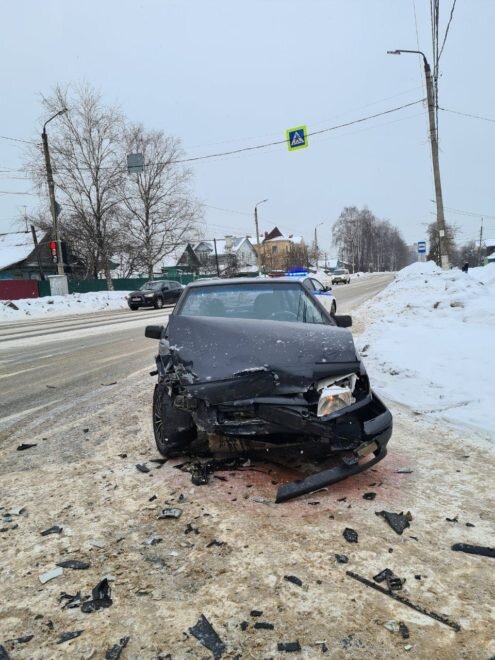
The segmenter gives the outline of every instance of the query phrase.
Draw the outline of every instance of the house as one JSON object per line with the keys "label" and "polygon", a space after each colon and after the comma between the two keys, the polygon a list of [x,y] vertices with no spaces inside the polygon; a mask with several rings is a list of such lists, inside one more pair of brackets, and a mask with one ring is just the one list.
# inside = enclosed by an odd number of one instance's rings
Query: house
{"label": "house", "polygon": [[176,246],[173,251],[166,255],[160,262],[157,267],[161,275],[165,274],[167,277],[181,281],[183,277],[193,275],[199,272],[201,264],[190,243],[183,243]]}
{"label": "house", "polygon": [[[37,251],[31,231],[0,234],[0,279],[42,279],[38,262]],[[45,275],[57,274],[57,265],[53,263],[49,245],[50,240],[47,233],[39,242],[38,250],[41,263],[41,269]]]}
{"label": "house", "polygon": [[485,263],[495,263],[495,239],[485,239],[484,243],[486,252],[485,253]]}
{"label": "house", "polygon": [[304,240],[301,236],[289,235],[285,235],[276,227],[269,232],[265,232],[263,240],[258,247],[259,251],[262,268],[268,271],[286,271],[292,268],[298,268],[306,267],[308,263],[308,257],[307,250]]}
{"label": "house", "polygon": [[217,272],[222,275],[254,274],[258,272],[256,250],[248,237],[225,236],[224,238],[212,240],[203,240],[198,242],[192,246],[193,251],[200,263],[200,272],[204,274],[216,274]]}

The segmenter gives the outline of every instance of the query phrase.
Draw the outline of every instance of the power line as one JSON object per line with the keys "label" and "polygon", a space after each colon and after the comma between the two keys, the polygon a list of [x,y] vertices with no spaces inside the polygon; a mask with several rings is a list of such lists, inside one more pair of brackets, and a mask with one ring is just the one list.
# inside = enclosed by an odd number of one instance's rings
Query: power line
{"label": "power line", "polygon": [[0,139],[2,139],[15,142],[23,143],[33,145],[37,145],[38,143],[21,139],[0,135]]}
{"label": "power line", "polygon": [[[355,120],[316,131],[308,132],[307,137],[313,136],[347,127],[355,124],[360,123],[404,109],[423,102],[427,99],[423,98],[422,99],[400,106]],[[236,154],[238,153],[262,149],[273,146],[287,143],[287,139],[283,139],[267,143],[223,152],[206,155],[174,160],[170,163],[182,163],[209,159]]]}
{"label": "power line", "polygon": [[481,116],[473,114],[466,113],[449,109],[443,108],[444,107],[439,107],[440,110],[454,114],[467,117],[485,121],[493,123],[495,123],[495,119]]}
{"label": "power line", "polygon": [[22,192],[10,191],[6,191],[0,190],[0,194],[5,195],[22,195],[37,196],[37,194],[36,193]]}
{"label": "power line", "polygon": [[457,0],[453,0],[453,4],[452,5],[449,19],[444,36],[442,45],[439,52],[437,60],[437,65],[439,61],[443,52],[449,31],[452,21],[455,8]]}

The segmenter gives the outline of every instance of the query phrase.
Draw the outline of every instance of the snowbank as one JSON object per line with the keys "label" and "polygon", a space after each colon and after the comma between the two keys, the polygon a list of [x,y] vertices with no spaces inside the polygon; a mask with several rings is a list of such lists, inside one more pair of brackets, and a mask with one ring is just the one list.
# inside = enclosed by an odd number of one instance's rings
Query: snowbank
{"label": "snowbank", "polygon": [[495,265],[471,269],[467,275],[459,270],[443,272],[432,262],[414,264],[400,271],[394,282],[374,298],[369,309],[364,306],[359,310],[368,320],[367,329],[358,342],[374,385],[392,400],[408,405],[419,412],[457,424],[469,425],[480,431],[490,431],[492,439],[495,422]]}
{"label": "snowbank", "polygon": [[0,301],[0,321],[15,320],[48,316],[54,316],[110,310],[123,309],[129,308],[125,296],[130,292],[122,291],[105,292],[76,293],[65,296],[50,296],[33,299],[23,299],[12,301],[17,309],[8,306],[7,301]]}

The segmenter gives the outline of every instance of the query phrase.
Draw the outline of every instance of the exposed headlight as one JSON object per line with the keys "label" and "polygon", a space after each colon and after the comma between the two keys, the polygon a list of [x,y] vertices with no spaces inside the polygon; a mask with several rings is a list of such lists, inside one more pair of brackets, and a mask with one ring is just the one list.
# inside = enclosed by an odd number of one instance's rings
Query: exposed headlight
{"label": "exposed headlight", "polygon": [[321,392],[317,409],[317,416],[322,417],[330,414],[350,405],[355,402],[351,389],[347,387],[343,387],[335,385],[325,387]]}

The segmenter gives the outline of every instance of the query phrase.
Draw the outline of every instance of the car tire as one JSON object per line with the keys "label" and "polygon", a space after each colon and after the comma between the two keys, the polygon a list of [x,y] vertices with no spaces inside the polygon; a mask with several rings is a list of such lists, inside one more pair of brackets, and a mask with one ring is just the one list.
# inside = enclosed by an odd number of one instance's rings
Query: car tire
{"label": "car tire", "polygon": [[164,298],[158,297],[155,302],[154,305],[155,309],[161,309],[163,306],[163,299]]}
{"label": "car tire", "polygon": [[130,310],[135,311],[139,308],[138,307],[137,305],[129,305]]}
{"label": "car tire", "polygon": [[333,317],[336,313],[336,305],[335,300],[332,304],[331,310],[331,314]]}
{"label": "car tire", "polygon": [[155,387],[153,398],[153,428],[156,445],[159,453],[165,457],[169,457],[180,455],[197,436],[197,430],[191,415],[184,411],[179,410],[173,406],[173,401],[169,395],[167,387],[162,383],[158,383]]}

